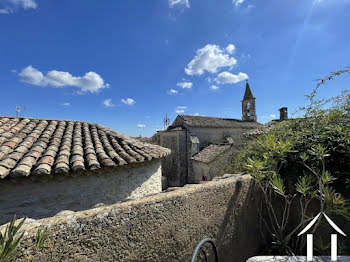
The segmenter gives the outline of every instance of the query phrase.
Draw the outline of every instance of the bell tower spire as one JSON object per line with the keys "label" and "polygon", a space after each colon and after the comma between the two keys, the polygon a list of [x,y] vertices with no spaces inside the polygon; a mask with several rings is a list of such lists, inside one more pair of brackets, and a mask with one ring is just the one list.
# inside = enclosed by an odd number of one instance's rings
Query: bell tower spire
{"label": "bell tower spire", "polygon": [[255,100],[256,100],[251,91],[250,86],[247,79],[246,86],[244,96],[242,102],[242,119],[243,121],[247,121],[256,122],[257,120],[256,111]]}

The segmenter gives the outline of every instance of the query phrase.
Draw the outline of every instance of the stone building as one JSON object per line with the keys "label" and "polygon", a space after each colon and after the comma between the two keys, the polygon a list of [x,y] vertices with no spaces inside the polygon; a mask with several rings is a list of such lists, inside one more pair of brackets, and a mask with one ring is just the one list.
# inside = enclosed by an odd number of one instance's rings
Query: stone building
{"label": "stone building", "polygon": [[[237,119],[199,116],[182,115],[178,115],[170,127],[164,131],[158,132],[157,138],[158,144],[172,150],[172,154],[166,157],[162,160],[163,172],[163,176],[167,178],[168,186],[181,186],[190,183],[198,183],[201,177],[204,180],[213,178],[213,171],[202,171],[205,170],[215,170],[216,161],[211,161],[220,157],[222,147],[216,147],[215,157],[208,162],[204,164],[199,163],[202,155],[214,148],[206,148],[211,145],[229,145],[231,152],[241,146],[244,139],[243,134],[250,130],[258,128],[261,124],[257,123],[255,100],[249,85],[247,81],[244,97],[242,101],[242,120]],[[207,165],[211,167],[198,167]],[[230,161],[226,158],[226,164]]]}
{"label": "stone building", "polygon": [[40,218],[52,216],[64,210],[76,211],[88,209],[105,204],[112,204],[119,201],[138,198],[143,196],[160,192],[162,188],[161,183],[161,159],[169,154],[171,150],[155,145],[150,145],[120,134],[100,125],[76,121],[38,119],[11,117],[0,117],[0,224],[8,222],[15,213],[19,217]]}
{"label": "stone building", "polygon": [[191,156],[192,172],[191,183],[199,183],[202,181],[206,181],[211,180],[217,176],[218,174],[222,173],[223,169],[230,161],[235,147],[229,144],[217,145],[211,144],[192,157]]}
{"label": "stone building", "polygon": [[244,96],[242,102],[242,120],[245,121],[250,121],[255,122],[257,121],[256,110],[255,100],[256,100],[253,95],[248,82],[247,80]]}

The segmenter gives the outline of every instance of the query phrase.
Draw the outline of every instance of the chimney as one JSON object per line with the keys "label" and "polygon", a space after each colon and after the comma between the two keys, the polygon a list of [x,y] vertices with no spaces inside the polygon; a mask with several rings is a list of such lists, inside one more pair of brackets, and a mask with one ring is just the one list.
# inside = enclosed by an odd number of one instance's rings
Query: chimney
{"label": "chimney", "polygon": [[287,107],[283,107],[279,109],[280,113],[280,121],[288,120],[288,109]]}

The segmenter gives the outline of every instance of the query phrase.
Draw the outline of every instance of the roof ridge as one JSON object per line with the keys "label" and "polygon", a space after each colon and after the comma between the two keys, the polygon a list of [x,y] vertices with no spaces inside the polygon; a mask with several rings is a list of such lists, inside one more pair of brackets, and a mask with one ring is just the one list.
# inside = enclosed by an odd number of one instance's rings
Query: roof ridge
{"label": "roof ridge", "polygon": [[237,121],[244,122],[243,120],[234,118],[226,118],[222,117],[208,116],[202,116],[186,115],[177,115],[182,118],[184,117],[188,117],[199,118],[199,117],[206,118],[212,118],[226,120],[233,120]]}
{"label": "roof ridge", "polygon": [[76,122],[92,124],[98,125],[102,126],[99,124],[81,120],[64,119],[50,118],[37,118],[33,117],[17,116],[0,116],[0,120],[2,118],[19,119],[39,120],[52,121],[59,121],[72,122]]}

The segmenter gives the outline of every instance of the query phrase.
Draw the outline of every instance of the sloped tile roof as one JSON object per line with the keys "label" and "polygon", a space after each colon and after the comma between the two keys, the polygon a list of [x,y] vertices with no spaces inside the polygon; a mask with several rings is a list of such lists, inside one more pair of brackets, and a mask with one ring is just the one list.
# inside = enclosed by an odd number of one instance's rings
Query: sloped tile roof
{"label": "sloped tile roof", "polygon": [[171,129],[178,126],[185,125],[189,126],[190,127],[214,127],[221,128],[219,127],[228,128],[245,128],[249,129],[254,128],[261,126],[261,124],[257,122],[250,122],[237,119],[225,118],[211,117],[201,116],[179,115],[178,115],[171,127],[168,129]]}
{"label": "sloped tile roof", "polygon": [[40,119],[9,117],[0,117],[0,179],[10,176],[25,176],[41,174],[68,173],[72,171],[85,170],[91,170],[106,167],[115,167],[160,158],[170,154],[170,150],[156,145],[146,144],[126,136],[120,134],[100,125],[77,121]]}
{"label": "sloped tile roof", "polygon": [[233,146],[229,145],[215,145],[213,144],[206,147],[199,152],[190,159],[198,161],[200,162],[209,163],[216,159],[218,156],[225,152]]}
{"label": "sloped tile roof", "polygon": [[276,126],[275,125],[280,121],[278,120],[273,120],[263,125],[258,128],[254,129],[248,131],[243,134],[245,138],[255,138],[259,137],[259,136],[267,133],[272,129]]}

